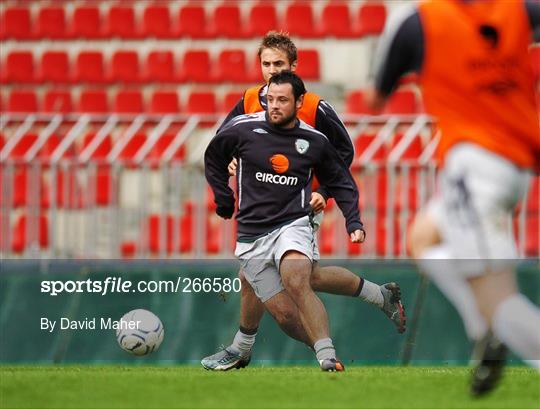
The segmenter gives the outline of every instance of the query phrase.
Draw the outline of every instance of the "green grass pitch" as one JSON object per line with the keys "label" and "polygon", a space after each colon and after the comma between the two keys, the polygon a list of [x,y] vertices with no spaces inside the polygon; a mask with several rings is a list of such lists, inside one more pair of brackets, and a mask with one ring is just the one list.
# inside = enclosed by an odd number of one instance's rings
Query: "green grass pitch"
{"label": "green grass pitch", "polygon": [[209,372],[194,366],[153,367],[139,366],[1,366],[0,371],[0,408],[212,408],[445,408],[540,408],[540,376],[536,371],[522,367],[507,368],[503,382],[495,392],[483,399],[471,399],[468,394],[469,369],[462,367],[348,367],[345,373],[323,373],[316,367],[263,367],[259,366],[219,373]]}

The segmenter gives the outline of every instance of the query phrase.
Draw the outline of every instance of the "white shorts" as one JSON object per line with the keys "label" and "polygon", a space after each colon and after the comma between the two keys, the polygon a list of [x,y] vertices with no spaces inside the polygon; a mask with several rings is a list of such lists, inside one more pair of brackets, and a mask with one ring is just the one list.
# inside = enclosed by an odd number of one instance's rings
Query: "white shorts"
{"label": "white shorts", "polygon": [[457,263],[459,274],[470,277],[480,275],[487,270],[495,271],[506,269],[515,265],[518,254],[513,235],[512,222],[513,211],[526,190],[529,179],[529,174],[504,158],[473,144],[459,144],[450,150],[446,157],[446,164],[439,177],[439,194],[428,203],[427,211],[436,223],[444,242],[448,244],[453,259],[462,261]]}
{"label": "white shorts", "polygon": [[284,290],[279,270],[281,259],[287,251],[294,250],[306,255],[312,263],[319,260],[319,253],[317,249],[313,228],[307,215],[275,230],[253,242],[247,243],[237,242],[235,251],[235,255],[239,260],[246,279],[252,287],[258,298],[263,302]]}

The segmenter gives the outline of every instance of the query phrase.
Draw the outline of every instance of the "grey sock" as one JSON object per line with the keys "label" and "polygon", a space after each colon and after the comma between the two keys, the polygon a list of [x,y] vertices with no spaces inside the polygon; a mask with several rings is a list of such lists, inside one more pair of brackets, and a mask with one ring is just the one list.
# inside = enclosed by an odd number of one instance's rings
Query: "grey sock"
{"label": "grey sock", "polygon": [[255,342],[256,333],[252,334],[246,334],[239,330],[238,330],[231,345],[227,348],[233,352],[238,353],[243,357],[247,357],[251,354],[251,350]]}
{"label": "grey sock", "polygon": [[318,360],[320,362],[326,359],[336,359],[336,353],[331,338],[324,338],[315,342],[314,347],[315,352]]}

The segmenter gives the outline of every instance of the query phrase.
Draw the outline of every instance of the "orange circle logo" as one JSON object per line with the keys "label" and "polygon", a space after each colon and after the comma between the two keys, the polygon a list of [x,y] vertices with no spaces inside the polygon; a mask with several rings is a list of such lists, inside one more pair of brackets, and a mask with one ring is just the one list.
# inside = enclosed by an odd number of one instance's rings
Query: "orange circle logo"
{"label": "orange circle logo", "polygon": [[270,162],[275,172],[279,174],[285,173],[288,170],[289,166],[289,161],[287,157],[281,154],[275,154],[270,158]]}

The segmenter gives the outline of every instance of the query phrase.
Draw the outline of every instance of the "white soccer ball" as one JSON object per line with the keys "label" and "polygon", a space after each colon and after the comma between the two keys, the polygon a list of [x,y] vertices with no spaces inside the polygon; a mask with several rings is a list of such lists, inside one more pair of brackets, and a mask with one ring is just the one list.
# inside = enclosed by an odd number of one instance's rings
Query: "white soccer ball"
{"label": "white soccer ball", "polygon": [[134,355],[140,356],[149,354],[158,349],[162,342],[164,337],[164,328],[160,319],[150,311],[142,309],[136,309],[127,313],[120,319],[118,327],[116,331],[117,340],[121,348]]}

